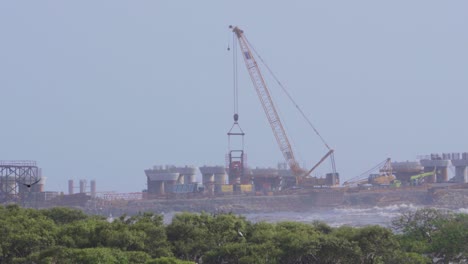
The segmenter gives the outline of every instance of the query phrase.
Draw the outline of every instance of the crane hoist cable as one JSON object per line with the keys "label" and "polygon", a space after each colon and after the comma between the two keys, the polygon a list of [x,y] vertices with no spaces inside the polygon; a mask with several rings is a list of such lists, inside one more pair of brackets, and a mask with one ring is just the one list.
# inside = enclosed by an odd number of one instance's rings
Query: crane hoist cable
{"label": "crane hoist cable", "polygon": [[[330,148],[318,131],[312,124],[298,105],[266,64],[246,38],[242,30],[237,27],[229,26],[232,30],[237,38],[244,61],[250,76],[268,119],[278,144],[290,168],[296,176],[296,182],[298,178],[307,176],[327,158],[333,155],[334,150]],[[257,56],[267,68],[269,72],[273,75],[276,80],[299,111],[322,141],[329,151],[312,169],[307,172],[301,168],[294,157],[294,154],[285,131],[271,97],[268,89],[255,59],[251,51],[252,48]],[[336,170],[333,156],[331,160],[334,174]]]}
{"label": "crane hoist cable", "polygon": [[328,144],[325,140],[323,136],[319,133],[317,129],[298,104],[293,98],[287,89],[277,77],[255,48],[244,35],[246,43],[251,47],[255,54],[279,86],[307,123],[312,129],[316,134],[324,145],[329,151],[313,168],[309,170],[309,172],[305,175],[310,175],[310,173],[318,167],[326,158],[330,157],[331,164],[333,173],[336,174],[336,167],[334,155],[334,151]]}
{"label": "crane hoist cable", "polygon": [[237,121],[238,117],[238,72],[237,53],[237,44],[235,40],[235,36],[233,36],[233,85],[234,105],[234,115],[237,115],[237,117],[234,117],[235,121]]}
{"label": "crane hoist cable", "polygon": [[275,106],[260,70],[256,61],[243,34],[243,31],[236,27],[230,26],[237,38],[240,50],[248,72],[250,76],[255,89],[273,132],[279,147],[285,159],[295,176],[298,177],[302,175],[303,171],[296,160],[290,143],[280,119]]}
{"label": "crane hoist cable", "polygon": [[259,59],[278,84],[283,91],[294,105],[299,112],[313,130],[317,135],[328,150],[331,150],[330,146],[327,143],[322,136],[315,127],[310,120],[292,97],[286,88],[279,80],[268,65],[259,54],[251,43],[246,39],[247,42],[254,52]]}

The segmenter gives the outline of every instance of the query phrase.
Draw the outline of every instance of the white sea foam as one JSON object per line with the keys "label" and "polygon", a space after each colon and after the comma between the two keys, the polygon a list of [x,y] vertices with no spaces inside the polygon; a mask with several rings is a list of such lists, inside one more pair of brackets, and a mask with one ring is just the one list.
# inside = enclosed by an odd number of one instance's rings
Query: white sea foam
{"label": "white sea foam", "polygon": [[[380,207],[378,206],[366,208],[327,208],[315,209],[311,211],[299,212],[252,213],[243,214],[250,222],[261,222],[263,221],[273,223],[288,221],[307,223],[311,223],[315,221],[319,221],[324,222],[333,227],[337,227],[345,225],[353,226],[357,227],[369,225],[379,225],[387,227],[390,227],[392,219],[399,217],[404,212],[416,210],[423,207],[410,204],[401,204],[397,205],[384,206]],[[468,213],[468,208],[461,208],[452,211],[460,213]],[[165,221],[169,222],[171,218],[169,214],[165,214]]]}
{"label": "white sea foam", "polygon": [[456,210],[454,211],[458,213],[468,214],[468,208],[460,208]]}

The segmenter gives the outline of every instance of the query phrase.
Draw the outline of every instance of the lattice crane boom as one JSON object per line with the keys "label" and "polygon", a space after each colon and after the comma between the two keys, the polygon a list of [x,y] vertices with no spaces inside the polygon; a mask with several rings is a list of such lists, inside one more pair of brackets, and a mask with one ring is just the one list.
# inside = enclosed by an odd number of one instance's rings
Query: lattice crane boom
{"label": "lattice crane boom", "polygon": [[232,30],[237,36],[241,52],[248,71],[256,91],[259,98],[279,147],[285,159],[295,176],[303,176],[305,172],[300,167],[295,158],[293,150],[286,133],[278,114],[258,65],[252,53],[247,40],[244,35],[242,30],[237,27],[233,27]]}

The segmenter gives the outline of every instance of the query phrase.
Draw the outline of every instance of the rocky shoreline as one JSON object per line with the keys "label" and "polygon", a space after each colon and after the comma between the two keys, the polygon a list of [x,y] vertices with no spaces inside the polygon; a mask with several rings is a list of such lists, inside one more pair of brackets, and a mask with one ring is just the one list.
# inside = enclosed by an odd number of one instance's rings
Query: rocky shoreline
{"label": "rocky shoreline", "polygon": [[211,197],[184,199],[164,199],[125,201],[117,203],[112,203],[102,206],[88,206],[85,210],[91,213],[120,215],[125,214],[132,215],[147,211],[157,213],[180,212],[232,212],[238,214],[280,212],[301,212],[313,210],[319,208],[364,208],[404,204],[411,204],[419,206],[429,206],[449,208],[464,208],[468,206],[468,188],[458,189],[442,188],[438,189],[416,188],[407,189],[403,188],[398,190],[362,190],[358,192],[332,191],[315,191],[303,193],[284,195],[262,196],[243,195],[218,197]]}

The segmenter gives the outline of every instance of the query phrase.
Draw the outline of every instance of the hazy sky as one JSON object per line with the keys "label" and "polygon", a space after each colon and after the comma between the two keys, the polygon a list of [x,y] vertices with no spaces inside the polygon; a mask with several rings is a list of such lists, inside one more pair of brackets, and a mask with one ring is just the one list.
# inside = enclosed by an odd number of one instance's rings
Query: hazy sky
{"label": "hazy sky", "polygon": [[[244,1],[0,1],[0,122],[1,130],[0,160],[37,160],[47,179],[46,190],[67,191],[67,179],[96,179],[99,191],[137,192],[147,187],[143,170],[154,165],[224,165],[227,148],[227,132],[232,124],[232,52],[226,51],[233,34],[227,29],[230,24],[239,26],[336,152],[337,167],[343,180],[356,176],[388,157],[398,161],[415,160],[417,155],[435,152],[468,152],[468,125],[466,120],[468,91],[468,1],[459,1]],[[239,64],[239,91],[240,124],[246,133],[246,151],[250,166],[275,166],[282,157],[244,66]],[[268,82],[300,162],[310,168],[327,151],[277,87]],[[316,172],[326,173],[330,167],[326,164]]]}

